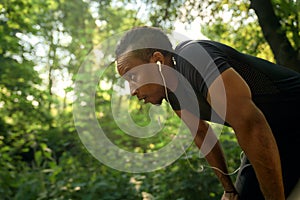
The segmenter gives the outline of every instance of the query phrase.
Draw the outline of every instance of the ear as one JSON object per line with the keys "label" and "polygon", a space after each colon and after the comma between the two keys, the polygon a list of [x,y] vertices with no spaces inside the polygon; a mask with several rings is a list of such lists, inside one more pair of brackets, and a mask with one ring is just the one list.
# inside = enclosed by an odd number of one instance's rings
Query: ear
{"label": "ear", "polygon": [[165,59],[164,55],[160,52],[157,51],[153,53],[151,58],[150,59],[150,63],[154,63],[161,62],[161,64],[164,64],[165,60]]}

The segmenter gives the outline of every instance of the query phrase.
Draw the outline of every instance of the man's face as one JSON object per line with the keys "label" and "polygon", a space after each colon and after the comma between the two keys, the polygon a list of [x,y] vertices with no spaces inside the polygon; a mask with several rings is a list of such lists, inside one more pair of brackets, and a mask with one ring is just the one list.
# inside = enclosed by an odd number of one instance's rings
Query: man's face
{"label": "man's face", "polygon": [[117,66],[119,74],[126,80],[128,81],[130,87],[130,91],[132,96],[136,95],[139,100],[144,100],[145,104],[149,102],[156,105],[160,105],[165,97],[165,92],[161,76],[158,69],[158,65],[155,63],[150,61],[149,64],[141,59],[137,58],[133,56],[125,56],[117,59]]}

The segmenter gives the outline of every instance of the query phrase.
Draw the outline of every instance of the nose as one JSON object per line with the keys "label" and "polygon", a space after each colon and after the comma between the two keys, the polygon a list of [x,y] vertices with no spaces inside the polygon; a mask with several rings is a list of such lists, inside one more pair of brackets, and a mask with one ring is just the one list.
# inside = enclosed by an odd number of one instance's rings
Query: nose
{"label": "nose", "polygon": [[132,96],[138,95],[137,94],[137,89],[131,89],[130,92]]}

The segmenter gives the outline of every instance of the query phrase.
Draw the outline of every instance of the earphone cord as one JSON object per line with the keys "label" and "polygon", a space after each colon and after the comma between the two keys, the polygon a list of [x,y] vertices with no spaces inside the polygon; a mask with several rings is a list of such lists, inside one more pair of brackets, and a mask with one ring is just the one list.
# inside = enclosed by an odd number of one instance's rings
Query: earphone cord
{"label": "earphone cord", "polygon": [[[200,165],[200,169],[198,169],[198,170],[194,168],[189,159],[184,147],[183,148],[183,145],[181,146],[184,152],[187,159],[189,165],[192,170],[196,172],[202,172],[204,171],[204,167],[210,168],[218,171],[224,175],[226,175],[230,176],[236,174],[239,170],[243,170],[245,168],[249,166],[251,166],[251,164],[248,164],[244,165],[241,169],[241,165],[236,169],[232,172],[231,173],[227,173],[220,169],[216,167],[212,166],[204,165]],[[166,99],[169,103],[170,102],[168,96],[167,88],[165,79],[162,73],[161,65],[159,62],[158,67],[159,65],[159,70],[164,86],[165,93]],[[244,154],[243,150],[240,154],[240,161],[242,164],[242,155]],[[199,153],[201,153],[200,151]],[[159,121],[160,123],[160,120]]]}
{"label": "earphone cord", "polygon": [[[204,171],[204,167],[213,169],[218,171],[222,174],[224,175],[231,176],[235,174],[241,170],[242,170],[247,167],[251,166],[251,164],[247,164],[242,167],[241,166],[236,169],[232,172],[231,173],[227,173],[220,169],[216,167],[212,166],[204,165],[200,165],[200,169],[195,169],[191,163],[183,146],[182,147],[182,148],[184,152],[188,163],[191,169],[196,172],[200,173]],[[240,154],[240,161],[242,164],[242,155],[244,154],[243,150]]]}
{"label": "earphone cord", "polygon": [[165,79],[162,73],[161,64],[158,64],[159,68],[159,70],[164,86],[165,93],[166,99],[169,103],[170,102],[168,96],[167,88]]}

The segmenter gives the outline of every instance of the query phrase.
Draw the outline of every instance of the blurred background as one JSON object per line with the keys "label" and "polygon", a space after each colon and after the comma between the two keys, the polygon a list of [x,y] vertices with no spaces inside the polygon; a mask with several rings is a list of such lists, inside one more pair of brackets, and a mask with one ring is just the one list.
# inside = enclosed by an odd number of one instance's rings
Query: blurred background
{"label": "blurred background", "polygon": [[[0,0],[0,200],[19,199],[25,200],[48,199],[134,200],[139,199],[208,200],[221,198],[223,191],[212,170],[207,168],[200,173],[201,166],[206,164],[204,159],[199,157],[199,152],[193,143],[177,161],[162,169],[148,173],[128,173],[115,170],[102,164],[89,153],[81,142],[74,125],[72,106],[76,73],[92,49],[115,34],[120,33],[136,26],[146,25],[160,27],[169,32],[179,32],[193,39],[209,39],[225,43],[245,53],[267,59],[300,72],[300,0],[294,0],[172,0],[71,0]],[[172,117],[165,123],[164,134],[160,134],[150,139],[134,139],[125,135],[112,120],[110,109],[110,97],[114,87],[111,81],[115,76],[115,66],[112,64],[110,73],[105,73],[104,82],[97,87],[95,108],[97,117],[105,131],[110,133],[109,138],[120,147],[135,152],[152,152],[166,145],[177,131],[178,118]],[[234,171],[240,164],[240,151],[231,128],[224,127],[220,139],[224,148],[230,171]],[[140,105],[133,97],[130,104],[132,118],[141,126],[149,124],[147,116],[149,105]],[[164,109],[170,109],[164,104]],[[233,181],[237,175],[232,175]]]}

